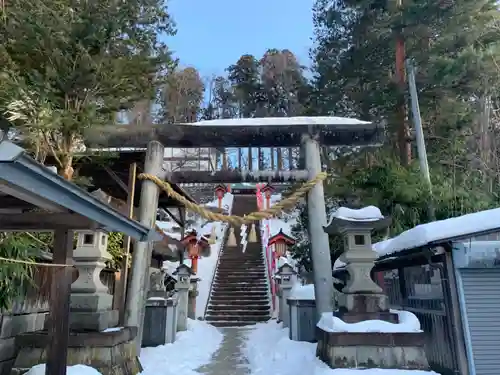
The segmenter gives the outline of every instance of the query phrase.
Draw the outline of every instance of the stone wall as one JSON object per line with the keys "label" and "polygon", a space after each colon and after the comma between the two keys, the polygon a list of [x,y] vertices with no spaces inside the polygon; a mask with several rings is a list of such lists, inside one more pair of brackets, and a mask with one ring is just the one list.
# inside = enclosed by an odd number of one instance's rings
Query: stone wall
{"label": "stone wall", "polygon": [[[39,266],[34,269],[33,276],[33,284],[25,288],[25,293],[14,302],[11,308],[7,311],[0,311],[0,375],[11,375],[11,370],[19,350],[15,345],[15,337],[21,334],[43,330],[49,313],[50,283],[53,273],[55,269],[51,267]],[[100,274],[101,281],[109,288],[109,292],[113,293],[115,277],[114,276],[114,270],[106,269]],[[76,268],[73,277],[73,282],[77,277]],[[41,261],[51,262],[47,258]]]}
{"label": "stone wall", "polygon": [[[37,331],[43,329],[49,311],[50,283],[54,269],[51,267],[40,266],[33,269],[33,284],[25,287],[23,295],[16,300],[8,311],[0,311],[0,375],[9,375],[18,351],[15,345],[15,337],[21,333]],[[43,262],[47,259],[41,259]]]}
{"label": "stone wall", "polygon": [[15,337],[22,333],[31,332],[43,329],[46,318],[48,314],[48,301],[39,300],[37,301],[25,301],[15,304],[11,310],[0,315],[0,375],[9,375],[17,354],[15,343]]}

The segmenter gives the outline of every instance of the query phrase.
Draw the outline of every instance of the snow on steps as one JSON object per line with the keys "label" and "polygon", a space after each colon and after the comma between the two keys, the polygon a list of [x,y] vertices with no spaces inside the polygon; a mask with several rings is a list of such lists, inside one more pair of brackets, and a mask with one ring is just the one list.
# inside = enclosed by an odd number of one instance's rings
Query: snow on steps
{"label": "snow on steps", "polygon": [[[268,285],[266,279],[266,270],[259,239],[258,243],[248,243],[246,250],[243,254],[240,247],[228,249],[225,245],[220,254],[215,277],[213,281],[211,294],[205,317],[206,321],[218,327],[238,327],[251,325],[270,320],[270,307],[268,293]],[[257,209],[255,196],[234,196],[233,214],[241,216]],[[240,243],[240,230],[234,230],[238,243]],[[258,235],[261,231],[256,227]]]}

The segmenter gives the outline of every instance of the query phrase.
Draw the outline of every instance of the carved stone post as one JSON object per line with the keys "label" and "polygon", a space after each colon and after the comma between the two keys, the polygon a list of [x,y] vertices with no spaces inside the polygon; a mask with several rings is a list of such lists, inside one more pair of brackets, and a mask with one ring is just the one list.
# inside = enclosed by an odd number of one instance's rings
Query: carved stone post
{"label": "carved stone post", "polygon": [[70,326],[72,330],[90,330],[101,331],[110,327],[115,327],[118,323],[118,310],[112,310],[112,304],[113,296],[109,293],[108,288],[100,281],[100,273],[106,266],[105,261],[111,259],[110,255],[107,251],[108,239],[108,235],[103,232],[82,231],[78,233],[77,244],[73,254],[74,264],[78,272],[78,279],[72,284],[71,303]]}
{"label": "carved stone post", "polygon": [[294,269],[287,263],[284,263],[278,270],[276,274],[279,278],[279,291],[280,295],[279,302],[279,318],[282,322],[284,327],[288,327],[290,323],[290,318],[289,309],[287,303],[287,299],[289,298],[290,292],[293,286],[293,277],[296,273]]}
{"label": "carved stone post", "polygon": [[188,294],[188,318],[192,319],[196,319],[196,299],[199,294],[198,289],[198,283],[201,279],[194,276],[193,275],[190,279],[190,288]]}
{"label": "carved stone post", "polygon": [[164,284],[165,276],[165,269],[158,270],[154,269],[150,274],[150,278],[149,289],[147,295],[148,299],[151,298],[161,297],[166,298],[167,296],[166,288]]}
{"label": "carved stone post", "polygon": [[177,277],[176,290],[177,288],[178,294],[177,331],[183,331],[187,330],[188,306],[188,294],[190,287],[190,278],[193,274],[191,268],[186,265],[181,264],[174,273]]}

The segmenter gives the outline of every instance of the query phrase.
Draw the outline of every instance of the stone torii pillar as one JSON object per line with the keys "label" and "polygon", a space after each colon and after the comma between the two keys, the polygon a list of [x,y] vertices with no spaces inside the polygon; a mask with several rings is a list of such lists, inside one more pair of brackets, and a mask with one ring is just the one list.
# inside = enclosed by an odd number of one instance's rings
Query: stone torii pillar
{"label": "stone torii pillar", "polygon": [[[125,325],[131,327],[135,326],[139,329],[136,338],[137,353],[140,354],[142,339],[142,332],[144,319],[146,299],[146,292],[149,280],[149,269],[153,247],[151,242],[135,242],[132,258],[132,265],[130,283],[128,290],[125,311]],[[139,213],[139,220],[141,224],[149,228],[153,228],[155,223],[160,189],[154,182],[146,180],[141,183],[141,189]],[[159,177],[163,175],[163,166],[164,149],[163,145],[156,141],[149,142],[146,154],[144,170],[145,172]]]}
{"label": "stone torii pillar", "polygon": [[[308,229],[309,233],[315,290],[315,295],[317,316],[317,320],[321,319],[321,313],[333,312],[333,295],[334,291],[331,258],[328,235],[323,229],[327,224],[326,209],[325,204],[323,182],[319,182],[307,193],[308,219]],[[309,179],[313,179],[321,172],[322,168],[320,153],[320,147],[316,137],[308,134],[302,134],[302,142],[305,153],[305,166],[309,174]]]}

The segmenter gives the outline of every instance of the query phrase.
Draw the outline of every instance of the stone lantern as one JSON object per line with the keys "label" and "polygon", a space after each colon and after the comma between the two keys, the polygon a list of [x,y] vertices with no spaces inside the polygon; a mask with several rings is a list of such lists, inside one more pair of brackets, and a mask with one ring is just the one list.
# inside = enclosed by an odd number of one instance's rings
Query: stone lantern
{"label": "stone lantern", "polygon": [[210,249],[210,243],[202,236],[199,240],[197,237],[197,232],[193,230],[184,237],[180,242],[186,247],[188,255],[192,262],[192,272],[196,274],[198,266],[198,260],[205,250]]}
{"label": "stone lantern", "polygon": [[[378,208],[372,206],[359,210],[339,208],[329,224],[323,229],[330,235],[341,235],[344,239],[344,252],[339,259],[345,263],[349,276],[347,284],[338,297],[338,310],[332,314],[323,313],[316,329],[317,346],[315,355],[332,368],[363,368],[421,370],[428,370],[429,366],[425,351],[425,334],[421,331],[418,322],[398,327],[400,314],[389,310],[388,298],[381,289],[371,278],[370,273],[378,256],[372,249],[371,235],[373,231],[387,228],[391,222],[391,218],[382,216]],[[392,323],[391,330],[369,327],[357,331],[336,330],[335,325],[339,324],[337,318],[348,323],[377,320],[385,322],[385,326]]]}
{"label": "stone lantern", "polygon": [[[360,220],[359,215],[351,215],[357,217],[351,219],[341,212],[333,217],[329,225],[324,230],[330,235],[341,235],[344,239],[344,252],[338,259],[345,263],[349,276],[347,283],[339,297],[339,317],[349,323],[372,319],[376,319],[397,322],[397,315],[389,313],[388,298],[377,284],[371,279],[371,271],[378,256],[372,248],[371,235],[373,231],[387,228],[391,223],[391,217],[383,217],[378,209],[378,217],[367,217]],[[340,208],[348,212],[352,210]]]}
{"label": "stone lantern", "polygon": [[287,235],[281,229],[278,233],[270,237],[268,241],[268,246],[274,245],[274,250],[275,258],[279,259],[280,258],[286,255],[286,253],[290,246],[292,246],[295,244],[295,240],[291,237]]}
{"label": "stone lantern", "polygon": [[191,276],[195,274],[192,272],[191,268],[184,264],[180,264],[177,268],[173,274],[177,277],[177,282],[175,286],[178,292],[178,303],[177,326],[177,331],[183,331],[187,330],[188,304],[188,293],[191,287]]}
{"label": "stone lantern", "polygon": [[77,242],[76,247],[73,253],[74,265],[78,272],[78,277],[71,287],[71,305],[70,324],[72,329],[77,330],[88,330],[101,331],[110,327],[115,327],[118,323],[118,310],[112,310],[113,295],[109,293],[108,287],[103,284],[100,278],[100,273],[106,266],[105,261],[112,259],[107,250],[108,240],[108,234],[100,231],[79,231],[77,237]]}
{"label": "stone lantern", "polygon": [[266,202],[265,209],[269,209],[270,207],[270,198],[273,192],[275,192],[275,188],[268,184],[267,184],[259,190],[265,195]]}
{"label": "stone lantern", "polygon": [[214,190],[215,192],[215,194],[218,200],[218,208],[221,209],[222,209],[222,199],[227,190],[226,186],[222,184],[220,184],[216,186]]}
{"label": "stone lantern", "polygon": [[276,276],[278,276],[279,294],[279,305],[278,309],[279,314],[279,318],[283,323],[283,327],[288,327],[290,322],[290,316],[287,301],[294,283],[293,276],[296,275],[296,272],[290,264],[285,263],[279,267],[277,273],[276,271]]}

